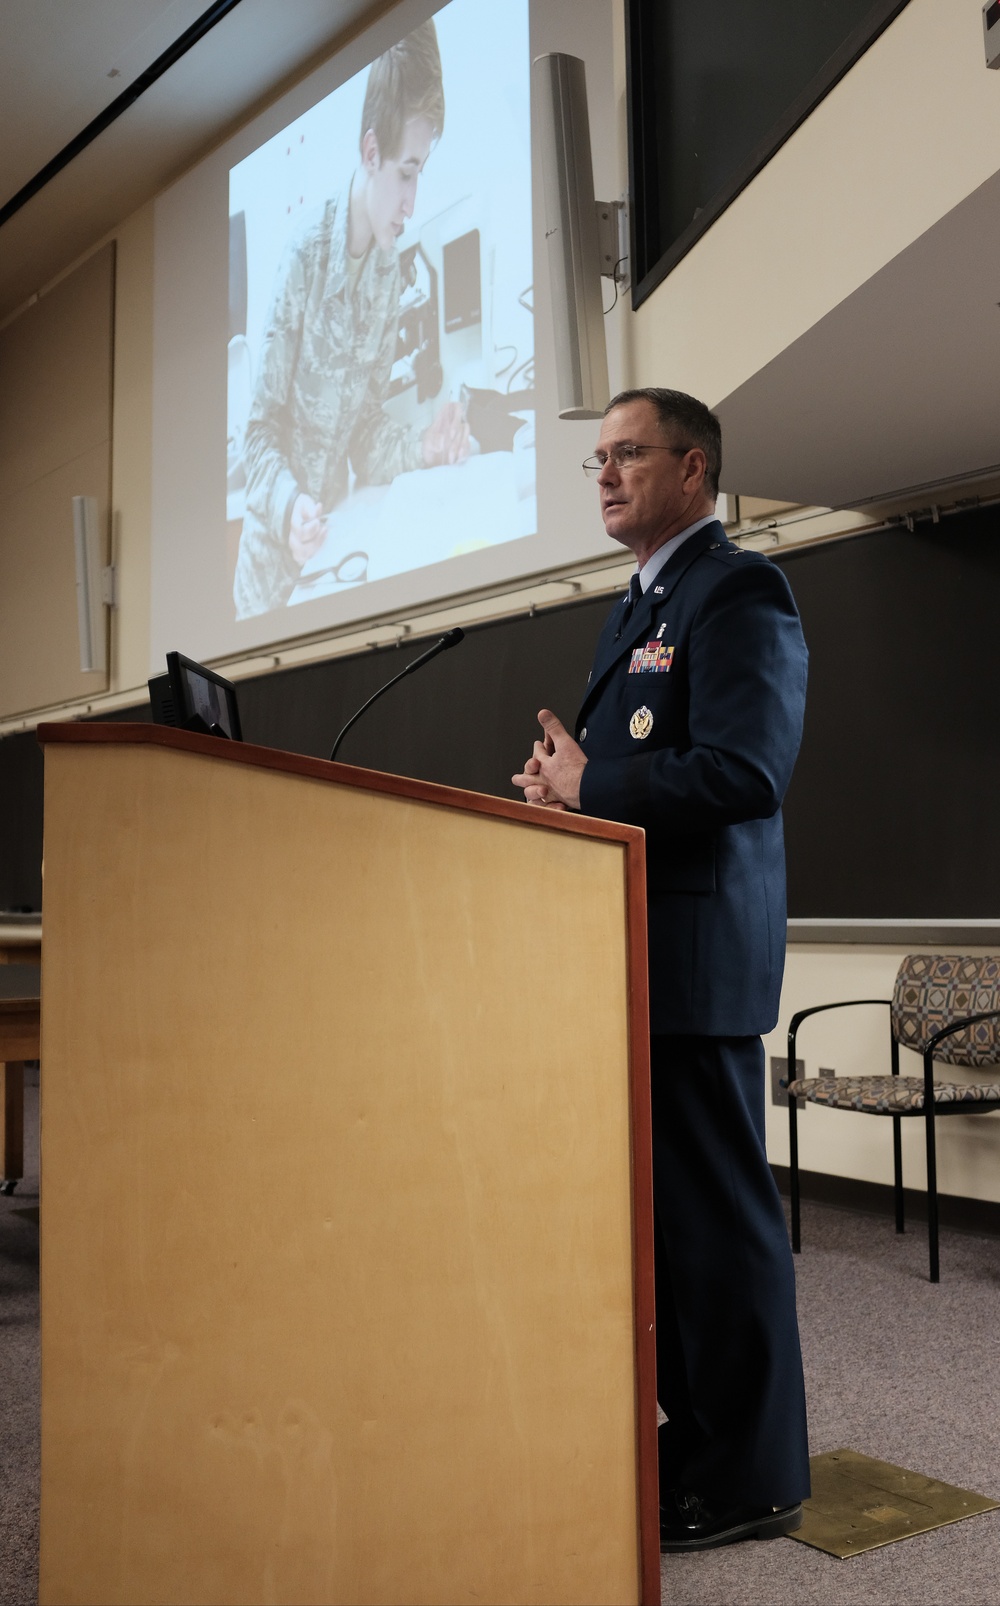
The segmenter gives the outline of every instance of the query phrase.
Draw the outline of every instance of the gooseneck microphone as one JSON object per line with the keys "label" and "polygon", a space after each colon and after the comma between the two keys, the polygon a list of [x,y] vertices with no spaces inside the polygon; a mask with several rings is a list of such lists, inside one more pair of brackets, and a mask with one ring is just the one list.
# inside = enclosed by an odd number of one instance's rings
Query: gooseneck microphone
{"label": "gooseneck microphone", "polygon": [[355,713],[342,728],[335,741],[330,756],[330,761],[335,760],[339,748],[346,734],[356,722],[374,702],[406,676],[414,672],[442,652],[458,645],[464,638],[464,631],[456,627],[445,633],[427,650],[407,665],[404,669],[376,691]]}

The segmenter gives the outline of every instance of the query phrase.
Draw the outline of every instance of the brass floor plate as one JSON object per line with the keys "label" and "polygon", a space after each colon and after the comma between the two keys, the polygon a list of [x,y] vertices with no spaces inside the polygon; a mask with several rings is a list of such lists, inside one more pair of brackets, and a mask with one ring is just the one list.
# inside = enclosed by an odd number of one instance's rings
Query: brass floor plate
{"label": "brass floor plate", "polygon": [[812,1497],[803,1503],[803,1524],[789,1537],[843,1559],[1000,1507],[1000,1502],[847,1449],[840,1449],[810,1458]]}

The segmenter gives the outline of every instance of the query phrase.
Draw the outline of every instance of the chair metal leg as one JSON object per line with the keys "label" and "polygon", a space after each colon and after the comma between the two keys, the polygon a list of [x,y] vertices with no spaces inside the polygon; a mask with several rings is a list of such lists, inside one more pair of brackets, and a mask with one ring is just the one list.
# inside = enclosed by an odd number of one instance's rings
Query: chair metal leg
{"label": "chair metal leg", "polygon": [[938,1204],[937,1191],[934,1105],[929,1100],[925,1114],[927,1161],[927,1202],[930,1280],[933,1284],[939,1282]]}
{"label": "chair metal leg", "polygon": [[[797,1129],[797,1099],[790,1095],[788,1103],[789,1113],[790,1179],[791,1225],[792,1251],[799,1254],[801,1246],[800,1221],[800,1202]],[[792,1080],[794,1076],[793,1071],[788,1078]]]}
{"label": "chair metal leg", "polygon": [[896,1229],[897,1234],[905,1232],[902,1167],[901,1118],[895,1115],[892,1119],[893,1129],[894,1182]]}
{"label": "chair metal leg", "polygon": [[[902,1171],[901,1122],[900,1117],[893,1117],[894,1187],[895,1196],[896,1230],[898,1234],[905,1231]],[[891,1073],[896,1078],[899,1074],[899,1047],[890,1020],[890,1051]]]}

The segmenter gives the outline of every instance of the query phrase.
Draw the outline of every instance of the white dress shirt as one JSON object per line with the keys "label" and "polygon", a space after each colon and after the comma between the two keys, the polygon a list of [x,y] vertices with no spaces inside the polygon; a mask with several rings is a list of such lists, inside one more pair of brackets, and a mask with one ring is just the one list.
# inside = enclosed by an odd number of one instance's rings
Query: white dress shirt
{"label": "white dress shirt", "polygon": [[683,542],[706,525],[717,520],[717,514],[713,512],[697,521],[667,541],[653,553],[644,565],[638,571],[640,584],[643,594],[647,591],[664,565]]}

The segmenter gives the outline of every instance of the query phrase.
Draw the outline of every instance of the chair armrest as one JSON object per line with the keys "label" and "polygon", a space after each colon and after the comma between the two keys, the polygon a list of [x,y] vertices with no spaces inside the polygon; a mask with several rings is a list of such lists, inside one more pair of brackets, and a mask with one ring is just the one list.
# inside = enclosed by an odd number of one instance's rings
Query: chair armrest
{"label": "chair armrest", "polygon": [[1000,1018],[1000,1008],[963,1018],[939,1030],[929,1039],[923,1052],[925,1091],[925,1106],[933,1099],[933,1062],[935,1049],[940,1042],[970,1025],[984,1020]]}
{"label": "chair armrest", "polygon": [[790,1020],[788,1034],[788,1055],[787,1062],[789,1074],[788,1081],[794,1080],[794,1071],[796,1056],[795,1049],[798,1030],[803,1021],[814,1014],[840,1008],[874,1004],[891,1006],[891,1000],[879,999],[860,999],[815,1006],[796,1012]]}
{"label": "chair armrest", "polygon": [[938,1031],[928,1040],[924,1053],[931,1052],[939,1042],[969,1025],[988,1019],[995,1019],[1000,1018],[1000,1008],[966,1017],[956,1021]]}

